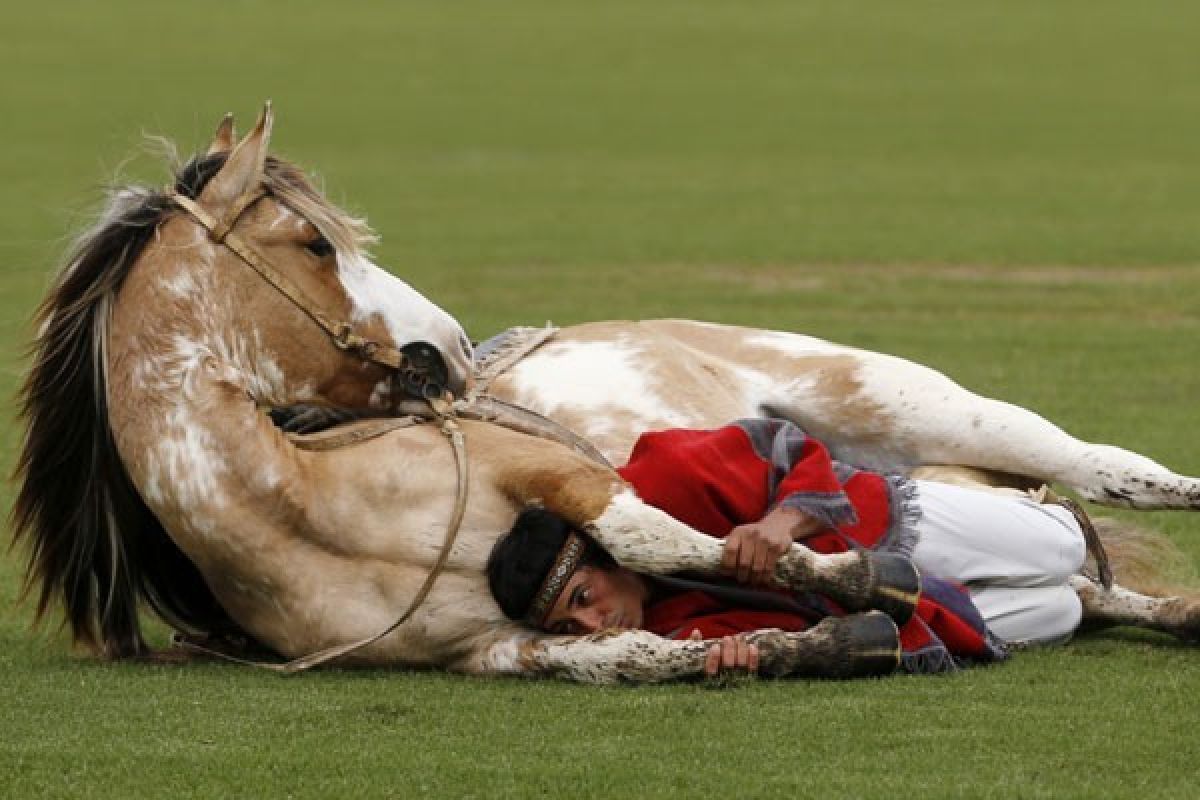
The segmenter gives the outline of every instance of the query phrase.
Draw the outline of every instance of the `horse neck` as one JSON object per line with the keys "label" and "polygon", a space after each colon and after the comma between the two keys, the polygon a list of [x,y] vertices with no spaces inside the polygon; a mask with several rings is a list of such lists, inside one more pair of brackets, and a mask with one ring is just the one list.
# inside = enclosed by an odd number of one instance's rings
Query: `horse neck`
{"label": "horse neck", "polygon": [[[122,288],[112,318],[108,341],[110,380],[114,385],[132,384],[138,397],[150,402],[174,404],[189,375],[203,360],[219,364],[229,379],[238,381],[259,403],[270,404],[306,393],[300,381],[287,380],[282,370],[266,355],[256,321],[259,310],[231,303],[227,299],[246,295],[259,278],[225,254],[200,247],[186,248],[187,258],[163,256],[185,250],[181,245],[169,244],[149,249]],[[189,235],[204,238],[198,230]]]}
{"label": "horse neck", "polygon": [[[130,274],[114,307],[106,341],[107,397],[115,444],[139,493],[184,550],[196,560],[223,555],[200,543],[214,532],[238,525],[239,509],[258,506],[253,497],[274,492],[295,473],[294,454],[260,411],[258,405],[303,396],[303,387],[285,377],[266,355],[247,310],[230,309],[217,298],[238,297],[238,288],[228,283],[246,276],[222,275],[216,264],[168,260],[153,251]],[[242,518],[247,537],[257,527]],[[205,248],[186,248],[187,253],[203,253]],[[244,547],[251,543],[243,540],[230,545]],[[170,252],[186,251],[175,243]]]}

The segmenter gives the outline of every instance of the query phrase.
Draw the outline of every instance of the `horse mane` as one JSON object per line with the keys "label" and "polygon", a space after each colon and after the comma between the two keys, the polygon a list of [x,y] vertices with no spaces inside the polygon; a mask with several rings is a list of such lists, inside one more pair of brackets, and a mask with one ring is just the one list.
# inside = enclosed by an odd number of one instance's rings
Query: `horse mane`
{"label": "horse mane", "polygon": [[[33,319],[39,331],[28,351],[32,364],[18,395],[19,414],[26,426],[14,478],[20,485],[11,515],[14,545],[25,543],[29,551],[22,597],[37,589],[36,620],[41,620],[57,599],[75,641],[114,659],[148,654],[138,614],[143,602],[172,628],[193,633],[242,634],[238,626],[217,602],[200,573],[175,544],[140,497],[117,453],[108,417],[106,355],[111,310],[126,277],[161,223],[175,210],[166,190],[134,186],[110,191],[109,204],[94,227],[79,237]],[[264,177],[267,188],[282,201],[309,218],[340,251],[354,250],[373,240],[367,225],[332,208],[293,165],[268,157]],[[173,190],[194,200],[225,164],[227,152],[194,157],[174,175]]]}

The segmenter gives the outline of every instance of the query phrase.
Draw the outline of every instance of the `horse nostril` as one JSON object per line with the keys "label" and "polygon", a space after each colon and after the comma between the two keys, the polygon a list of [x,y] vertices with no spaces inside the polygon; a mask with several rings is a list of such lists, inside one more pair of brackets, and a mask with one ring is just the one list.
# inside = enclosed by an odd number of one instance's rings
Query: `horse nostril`
{"label": "horse nostril", "polygon": [[441,354],[432,344],[423,341],[411,343],[400,349],[409,360],[412,375],[408,376],[409,391],[420,396],[428,390],[422,385],[416,385],[431,382],[439,387],[435,394],[439,394],[445,388],[448,380],[448,370]]}
{"label": "horse nostril", "polygon": [[437,354],[435,349],[429,344],[422,342],[418,342],[402,348],[415,368],[422,369],[427,368],[435,361]]}

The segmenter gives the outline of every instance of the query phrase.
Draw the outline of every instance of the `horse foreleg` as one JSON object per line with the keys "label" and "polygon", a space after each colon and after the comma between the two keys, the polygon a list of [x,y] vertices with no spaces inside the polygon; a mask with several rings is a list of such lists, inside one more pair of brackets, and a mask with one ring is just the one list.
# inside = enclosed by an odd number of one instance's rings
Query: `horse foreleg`
{"label": "horse foreleg", "polygon": [[[645,631],[605,631],[580,638],[520,633],[485,646],[456,664],[454,668],[475,674],[503,674],[561,678],[591,684],[654,683],[702,676],[711,641],[667,639]],[[804,632],[759,631],[748,634],[747,639],[759,647],[759,674],[773,677],[851,678],[890,674],[898,667],[900,654],[896,625],[883,613],[870,613],[829,619]]]}
{"label": "horse foreleg", "polygon": [[935,370],[890,355],[856,352],[840,358],[764,398],[761,406],[767,414],[788,418],[829,443],[837,456],[849,462],[887,469],[925,464],[960,464],[1005,472],[1066,485],[1090,500],[1106,505],[1150,509],[1200,509],[1200,479],[1179,475],[1148,458],[1117,447],[1081,441],[1029,410],[972,393]]}
{"label": "horse foreleg", "polygon": [[[910,617],[918,599],[919,576],[909,559],[895,554],[866,550],[824,555],[797,544],[776,563],[775,582],[782,587],[827,595],[847,609],[854,611],[876,609],[884,611],[900,623]],[[582,525],[621,565],[638,572],[657,574],[685,571],[694,571],[715,575],[721,572],[723,541],[697,532],[669,515],[644,503],[628,488],[614,495],[602,513]]]}
{"label": "horse foreleg", "polygon": [[[692,571],[715,575],[721,572],[723,541],[699,532],[639,499],[615,472],[557,445],[525,438],[523,454],[510,444],[496,460],[495,484],[520,507],[539,504],[595,538],[622,566],[640,573],[659,574]],[[776,563],[775,578],[779,586],[827,595],[849,611],[883,610],[899,622],[907,621],[916,605],[920,578],[909,560],[899,555],[863,550],[831,555],[822,555],[797,544]]]}
{"label": "horse foreleg", "polygon": [[1180,596],[1157,597],[1138,593],[1116,585],[1108,589],[1084,576],[1078,575],[1071,578],[1071,584],[1082,601],[1084,623],[1099,627],[1126,625],[1161,631],[1190,642],[1200,641],[1200,598]]}

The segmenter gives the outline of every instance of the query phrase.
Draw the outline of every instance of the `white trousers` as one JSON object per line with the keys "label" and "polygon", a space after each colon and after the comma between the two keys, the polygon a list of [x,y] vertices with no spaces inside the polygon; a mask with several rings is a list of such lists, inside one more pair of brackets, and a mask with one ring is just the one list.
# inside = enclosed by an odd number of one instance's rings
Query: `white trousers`
{"label": "white trousers", "polygon": [[918,569],[965,584],[991,631],[1007,642],[1050,644],[1066,641],[1083,618],[1081,602],[1067,580],[1081,570],[1086,557],[1086,545],[1078,523],[1068,510],[1058,505],[1042,505],[1026,499],[927,481],[917,481],[921,518],[917,525],[920,537],[913,554]]}

